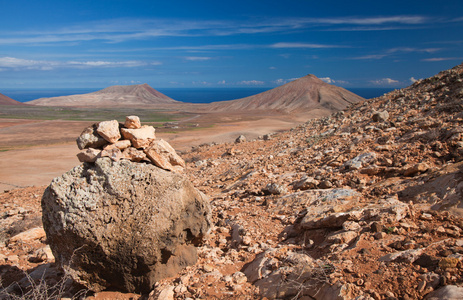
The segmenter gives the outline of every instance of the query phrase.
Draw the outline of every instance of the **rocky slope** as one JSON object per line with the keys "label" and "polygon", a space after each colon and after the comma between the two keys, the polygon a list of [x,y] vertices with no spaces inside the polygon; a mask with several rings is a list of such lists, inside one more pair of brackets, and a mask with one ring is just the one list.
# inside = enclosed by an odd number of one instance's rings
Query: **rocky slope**
{"label": "rocky slope", "polygon": [[[160,281],[157,288],[149,294],[152,299],[319,299],[462,299],[463,273],[463,223],[461,216],[463,185],[463,64],[401,90],[397,90],[378,98],[354,104],[328,117],[311,120],[287,132],[266,135],[256,141],[246,141],[243,136],[235,143],[203,145],[181,155],[187,162],[186,174],[196,187],[212,199],[214,227],[207,242],[199,249],[199,262],[173,278]],[[2,222],[5,245],[1,248],[4,264],[0,270],[5,285],[22,279],[21,269],[37,272],[46,263],[37,261],[36,250],[46,247],[39,237],[20,244],[17,233],[39,225],[32,221],[38,213],[38,199],[43,188],[10,191],[0,196],[0,209],[4,216]],[[96,294],[93,299],[109,298],[108,294]],[[116,294],[121,299],[135,296]],[[21,227],[29,219],[32,225]],[[53,271],[53,263],[47,267]]]}
{"label": "rocky slope", "polygon": [[112,86],[96,92],[86,94],[46,98],[42,98],[28,102],[28,104],[47,106],[97,106],[101,107],[106,106],[122,106],[145,105],[153,105],[179,103],[178,102],[152,88],[147,84],[140,85],[118,86]]}
{"label": "rocky slope", "polygon": [[7,96],[0,93],[0,105],[24,105],[24,103],[22,103],[11,98]]}
{"label": "rocky slope", "polygon": [[260,110],[276,110],[284,112],[295,112],[319,110],[319,114],[342,110],[350,104],[359,102],[365,99],[344,89],[324,82],[313,75],[308,75],[281,86],[259,94],[244,98],[235,100],[212,103],[208,109],[211,111],[242,111],[259,109]]}

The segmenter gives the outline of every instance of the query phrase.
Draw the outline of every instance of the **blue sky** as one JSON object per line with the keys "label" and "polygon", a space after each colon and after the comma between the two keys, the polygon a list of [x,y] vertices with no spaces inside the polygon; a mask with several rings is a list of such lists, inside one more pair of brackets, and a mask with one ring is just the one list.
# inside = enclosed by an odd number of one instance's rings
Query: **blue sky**
{"label": "blue sky", "polygon": [[345,87],[405,87],[417,79],[431,76],[442,70],[455,66],[463,61],[463,0],[431,1],[379,1],[328,1],[293,0],[239,1],[208,1],[76,0],[47,1],[0,0],[0,90],[6,88],[103,88],[111,85],[147,83],[155,88],[166,87],[274,87],[307,74],[314,74],[326,82]]}

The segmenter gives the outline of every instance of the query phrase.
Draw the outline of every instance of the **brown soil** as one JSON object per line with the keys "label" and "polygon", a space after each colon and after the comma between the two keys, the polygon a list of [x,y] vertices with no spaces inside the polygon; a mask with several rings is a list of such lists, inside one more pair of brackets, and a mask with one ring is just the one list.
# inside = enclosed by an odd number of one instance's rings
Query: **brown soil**
{"label": "brown soil", "polygon": [[[84,128],[93,123],[88,121],[38,120],[6,119],[0,119],[0,191],[8,190],[19,187],[48,185],[53,178],[67,171],[79,163],[76,156],[79,151],[75,143],[76,138]],[[261,135],[288,129],[299,123],[301,118],[278,115],[264,114],[259,116],[254,113],[250,114],[232,114],[217,113],[213,114],[195,115],[179,122],[179,128],[163,128],[157,129],[157,137],[167,140],[177,151],[185,151],[194,146],[206,143],[220,143],[234,141],[239,135],[243,134],[249,139],[254,139]],[[196,123],[199,127],[190,127],[182,124]]]}

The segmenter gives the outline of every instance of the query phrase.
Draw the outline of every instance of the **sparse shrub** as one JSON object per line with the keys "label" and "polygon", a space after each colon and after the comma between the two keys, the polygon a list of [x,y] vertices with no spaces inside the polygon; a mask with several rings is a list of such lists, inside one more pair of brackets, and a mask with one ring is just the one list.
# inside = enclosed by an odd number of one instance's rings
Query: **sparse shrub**
{"label": "sparse shrub", "polygon": [[390,227],[385,228],[385,232],[388,234],[392,234],[395,230],[397,228],[392,226]]}
{"label": "sparse shrub", "polygon": [[325,136],[318,135],[315,135],[308,137],[306,140],[307,145],[310,147],[314,146],[315,145],[324,139],[325,139]]}
{"label": "sparse shrub", "polygon": [[[71,276],[66,273],[57,283],[51,284],[45,280],[45,272],[39,280],[34,280],[28,273],[24,272],[29,285],[26,289],[22,287],[16,282],[5,288],[0,284],[0,299],[5,300],[58,300],[64,297],[66,290],[72,282]],[[88,292],[88,290],[80,290],[72,296],[72,299],[79,299],[85,296]]]}

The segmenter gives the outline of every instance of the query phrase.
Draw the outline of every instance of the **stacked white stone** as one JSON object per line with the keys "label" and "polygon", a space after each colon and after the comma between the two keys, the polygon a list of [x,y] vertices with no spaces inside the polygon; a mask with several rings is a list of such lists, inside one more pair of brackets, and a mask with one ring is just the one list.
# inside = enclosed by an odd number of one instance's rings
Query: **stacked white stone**
{"label": "stacked white stone", "polygon": [[136,162],[148,161],[163,169],[181,173],[185,167],[185,163],[182,158],[178,155],[168,142],[161,139],[156,140],[155,131],[155,127],[146,125],[142,126],[138,116],[127,116],[124,124],[119,124],[118,120],[105,121],[96,123],[85,129],[77,139],[77,144],[81,152],[77,154],[79,161],[89,163],[94,163],[99,157],[108,157],[115,161],[125,159]]}

